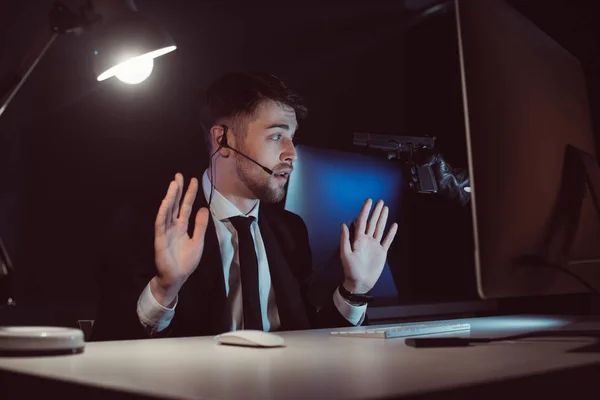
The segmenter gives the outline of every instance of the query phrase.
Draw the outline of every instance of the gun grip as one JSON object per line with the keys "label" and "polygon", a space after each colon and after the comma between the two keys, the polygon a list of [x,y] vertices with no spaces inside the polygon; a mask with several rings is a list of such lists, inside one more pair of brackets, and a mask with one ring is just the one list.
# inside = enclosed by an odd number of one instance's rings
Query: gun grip
{"label": "gun grip", "polygon": [[417,181],[418,188],[419,193],[438,193],[438,187],[436,179],[431,167],[429,166],[417,166],[417,171],[418,183]]}

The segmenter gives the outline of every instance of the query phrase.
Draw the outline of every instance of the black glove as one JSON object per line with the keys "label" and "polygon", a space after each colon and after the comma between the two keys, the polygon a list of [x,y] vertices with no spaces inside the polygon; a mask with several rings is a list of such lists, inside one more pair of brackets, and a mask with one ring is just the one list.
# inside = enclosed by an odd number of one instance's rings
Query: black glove
{"label": "black glove", "polygon": [[[451,165],[446,161],[442,155],[436,152],[424,150],[415,153],[414,157],[416,165],[429,167],[433,173],[437,182],[438,188],[438,193],[449,200],[457,203],[464,207],[470,200],[470,182],[467,170],[457,168],[453,169]],[[467,187],[469,191],[464,190]]]}

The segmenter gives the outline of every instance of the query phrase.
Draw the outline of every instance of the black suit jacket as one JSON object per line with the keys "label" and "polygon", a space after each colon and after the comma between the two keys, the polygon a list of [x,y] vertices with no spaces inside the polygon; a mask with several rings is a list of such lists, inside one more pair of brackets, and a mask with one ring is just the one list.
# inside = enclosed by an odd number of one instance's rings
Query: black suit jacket
{"label": "black suit jacket", "polygon": [[[137,314],[137,301],[144,288],[156,273],[154,259],[154,222],[156,210],[149,210],[145,213],[130,207],[121,210],[116,219],[113,229],[109,231],[105,256],[99,270],[100,299],[93,330],[90,340],[119,340],[149,338],[148,334],[141,324]],[[261,203],[258,221],[266,252],[281,325],[280,330],[300,330],[305,329],[350,326],[349,322],[339,313],[333,303],[333,290],[325,303],[317,307],[310,301],[310,292],[318,283],[313,280],[312,259],[306,226],[300,217],[275,205]],[[169,326],[157,337],[176,337],[214,335],[230,330],[232,318],[226,296],[222,261],[214,224],[211,215],[205,238],[205,246],[200,263],[180,291],[174,317]],[[194,230],[193,222],[198,208],[207,206],[201,191],[193,210],[189,228],[190,236]]]}

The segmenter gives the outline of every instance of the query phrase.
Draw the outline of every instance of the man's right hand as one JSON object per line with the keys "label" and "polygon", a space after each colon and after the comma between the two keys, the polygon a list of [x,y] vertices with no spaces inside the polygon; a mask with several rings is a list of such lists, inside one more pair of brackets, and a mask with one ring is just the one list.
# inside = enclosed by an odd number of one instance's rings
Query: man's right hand
{"label": "man's right hand", "polygon": [[192,178],[180,208],[180,204],[184,185],[184,179],[181,173],[177,173],[174,180],[170,184],[166,195],[161,204],[155,220],[155,239],[154,244],[157,275],[151,280],[150,287],[153,295],[160,304],[167,307],[173,303],[180,289],[199,263],[204,249],[204,241],[208,220],[208,209],[204,207],[196,213],[194,231],[191,239],[188,233],[188,225],[192,208],[199,187],[197,178]]}

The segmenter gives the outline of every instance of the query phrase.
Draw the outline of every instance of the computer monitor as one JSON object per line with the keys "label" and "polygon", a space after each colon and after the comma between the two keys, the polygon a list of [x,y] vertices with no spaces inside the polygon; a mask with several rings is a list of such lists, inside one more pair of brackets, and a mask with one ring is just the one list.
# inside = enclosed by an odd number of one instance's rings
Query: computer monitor
{"label": "computer monitor", "polygon": [[[478,294],[485,299],[589,292],[588,288],[571,274],[579,276],[592,286],[600,290],[600,223],[590,195],[584,198],[579,224],[571,251],[571,261],[562,265],[566,271],[547,264],[518,262],[522,256],[539,252],[556,211],[561,211],[558,202],[566,150],[568,144],[583,152],[594,161],[592,169],[597,169],[596,151],[584,76],[580,62],[554,40],[503,0],[455,0],[455,9],[459,44],[470,176],[472,188],[472,206],[475,242],[475,259]],[[559,250],[561,236],[551,251]]]}
{"label": "computer monitor", "polygon": [[[340,225],[343,221],[349,226],[357,217],[366,198],[382,199],[389,208],[389,221],[398,221],[400,209],[406,184],[399,165],[388,161],[384,158],[350,152],[298,145],[296,149],[298,158],[289,181],[285,202],[285,209],[300,215],[307,226],[313,259],[314,268],[320,278],[335,285],[340,283],[343,276],[339,259]],[[370,294],[380,301],[397,298],[398,294],[389,264],[386,263],[382,275]]]}
{"label": "computer monitor", "polygon": [[304,145],[296,145],[298,157],[288,185],[284,208],[301,216],[307,227],[316,279],[320,283],[311,294],[315,304],[322,304],[344,278],[339,255],[340,223],[350,224],[356,218],[366,198],[383,199],[389,210],[388,229],[392,222],[398,222],[399,228],[382,273],[370,294],[374,299],[368,309],[368,317],[371,323],[416,317],[420,318],[472,314],[496,310],[494,301],[483,301],[476,296],[472,252],[466,253],[461,243],[472,245],[472,235],[468,234],[471,226],[469,207],[456,204],[440,195],[430,194],[420,195],[410,188],[401,160],[387,160],[384,152],[364,153],[362,148],[347,151]]}

